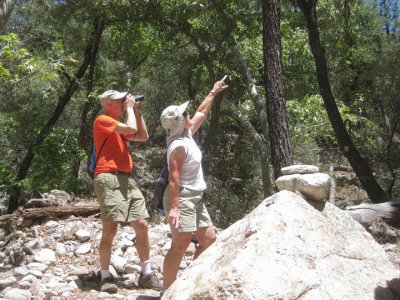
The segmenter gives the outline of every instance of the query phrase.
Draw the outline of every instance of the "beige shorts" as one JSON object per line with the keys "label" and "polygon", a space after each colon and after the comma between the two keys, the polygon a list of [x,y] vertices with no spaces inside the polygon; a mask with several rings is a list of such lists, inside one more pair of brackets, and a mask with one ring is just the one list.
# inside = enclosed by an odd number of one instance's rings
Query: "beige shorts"
{"label": "beige shorts", "polygon": [[[202,199],[203,195],[203,191],[198,191],[192,190],[185,188],[181,188],[179,199],[179,203],[181,218],[178,228],[175,230],[178,232],[194,232],[198,228],[203,227],[207,227],[212,226],[212,222],[207,210]],[[165,222],[167,223],[168,214],[170,209],[170,201],[169,184],[164,193],[163,202],[165,213]]]}
{"label": "beige shorts", "polygon": [[144,198],[135,181],[130,177],[126,175],[117,175],[110,173],[100,173],[94,180],[94,187],[100,207],[101,213],[101,218],[103,222],[118,222],[127,223],[134,221],[145,219],[149,217],[146,207]]}

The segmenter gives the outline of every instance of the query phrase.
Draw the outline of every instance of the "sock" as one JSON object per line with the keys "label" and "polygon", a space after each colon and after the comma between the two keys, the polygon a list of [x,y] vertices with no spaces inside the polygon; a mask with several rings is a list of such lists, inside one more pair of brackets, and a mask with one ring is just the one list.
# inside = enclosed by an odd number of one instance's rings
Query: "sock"
{"label": "sock", "polygon": [[101,279],[108,278],[106,277],[111,277],[111,274],[109,270],[101,270]]}
{"label": "sock", "polygon": [[141,265],[142,271],[141,271],[144,277],[145,277],[151,274],[152,271],[151,268],[150,260],[146,260],[148,261],[141,262]]}

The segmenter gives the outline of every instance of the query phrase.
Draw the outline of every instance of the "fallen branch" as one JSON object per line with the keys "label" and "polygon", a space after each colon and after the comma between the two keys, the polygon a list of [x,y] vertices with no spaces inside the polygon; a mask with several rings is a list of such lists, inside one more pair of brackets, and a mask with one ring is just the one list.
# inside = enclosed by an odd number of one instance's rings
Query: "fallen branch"
{"label": "fallen branch", "polygon": [[400,222],[400,199],[393,199],[392,201],[376,204],[362,204],[355,206],[348,207],[346,210],[353,218],[367,228],[372,225],[375,221],[380,220],[390,225],[394,225]]}
{"label": "fallen branch", "polygon": [[18,220],[18,225],[23,225],[25,220],[33,220],[45,217],[48,218],[60,218],[72,215],[79,216],[87,216],[95,214],[100,211],[98,204],[90,204],[92,205],[70,206],[62,206],[38,208],[33,208],[18,210],[12,214],[8,214],[0,216],[0,226],[8,223],[13,220]]}

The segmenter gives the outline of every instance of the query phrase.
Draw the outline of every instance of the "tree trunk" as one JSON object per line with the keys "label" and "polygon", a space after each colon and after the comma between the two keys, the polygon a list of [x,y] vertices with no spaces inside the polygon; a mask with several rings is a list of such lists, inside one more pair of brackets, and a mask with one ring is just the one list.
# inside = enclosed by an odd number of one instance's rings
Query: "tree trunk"
{"label": "tree trunk", "polygon": [[[93,121],[89,113],[91,106],[91,101],[86,101],[83,107],[81,115],[81,123],[78,142],[79,142],[79,148],[83,148],[89,157],[90,133],[92,126],[91,126]],[[93,90],[94,84],[94,74],[96,62],[96,59],[101,38],[102,32],[104,31],[105,25],[104,21],[100,21],[99,25],[99,29],[96,33],[95,43],[94,43],[91,55],[90,64],[87,82],[86,97],[88,99]],[[81,163],[81,159],[78,157],[76,160],[72,169],[74,177],[78,177]]]}
{"label": "tree trunk", "polygon": [[255,81],[240,50],[236,44],[232,44],[230,48],[237,60],[240,72],[244,78],[248,92],[251,96],[255,109],[257,113],[263,135],[266,141],[268,148],[269,146],[269,133],[268,118],[265,104],[259,93],[255,84]]}
{"label": "tree trunk", "polygon": [[327,65],[320,39],[316,11],[316,0],[296,0],[303,13],[305,18],[309,36],[309,41],[314,58],[316,67],[316,75],[319,87],[320,93],[323,99],[326,110],[340,147],[353,169],[372,202],[377,203],[384,202],[388,200],[386,193],[380,186],[375,179],[372,172],[367,163],[355,147],[344,125],[331,90],[327,69]]}
{"label": "tree trunk", "polygon": [[270,169],[269,137],[268,120],[265,103],[261,98],[258,92],[251,72],[236,42],[230,33],[234,30],[235,22],[227,13],[219,2],[212,0],[213,3],[223,20],[223,24],[225,24],[225,35],[229,37],[230,48],[232,53],[235,57],[241,74],[246,83],[246,88],[252,99],[261,127],[262,135],[260,136],[254,129],[251,123],[242,116],[236,115],[237,119],[248,129],[259,150],[262,170],[262,176],[264,196],[268,196],[273,194],[273,186],[269,170]]}
{"label": "tree trunk", "polygon": [[[273,194],[273,188],[272,181],[269,170],[270,165],[269,152],[269,140],[268,138],[269,134],[266,107],[257,90],[253,77],[241,52],[233,40],[230,48],[238,63],[240,71],[246,82],[247,89],[252,98],[255,109],[258,114],[258,118],[261,125],[262,136],[258,135],[258,133],[252,131],[253,126],[248,124],[237,114],[237,118],[241,123],[244,126],[248,129],[259,150],[263,177],[262,179],[263,183],[264,196],[268,196]],[[264,146],[261,145],[260,138]]]}
{"label": "tree trunk", "polygon": [[6,25],[16,3],[16,0],[0,0],[0,35],[5,33],[5,29]]}
{"label": "tree trunk", "polygon": [[[17,179],[19,182],[26,178],[29,169],[33,160],[35,153],[35,148],[40,146],[51,131],[51,130],[61,115],[64,109],[71,99],[74,93],[79,87],[79,81],[85,73],[89,65],[93,51],[93,48],[96,43],[96,39],[99,39],[101,35],[98,34],[99,30],[102,31],[102,29],[96,21],[94,28],[95,27],[88,41],[85,52],[83,62],[76,74],[72,78],[64,94],[59,99],[53,114],[41,130],[36,138],[28,148],[27,152],[19,168]],[[17,183],[10,194],[8,213],[14,212],[18,208],[21,189]]]}
{"label": "tree trunk", "polygon": [[260,157],[260,161],[261,165],[262,175],[263,191],[264,197],[268,197],[272,195],[274,191],[270,176],[270,165],[269,165],[267,145],[262,137],[256,130],[249,120],[243,115],[240,112],[236,107],[229,106],[232,115],[247,131],[254,142],[258,150]]}
{"label": "tree trunk", "polygon": [[279,1],[275,0],[263,0],[262,5],[263,29],[263,47],[264,73],[266,96],[266,103],[268,119],[271,156],[275,179],[282,175],[281,168],[292,164],[292,154],[291,145],[288,127],[288,119],[285,100],[284,89],[282,66],[282,58],[280,28],[280,14]]}

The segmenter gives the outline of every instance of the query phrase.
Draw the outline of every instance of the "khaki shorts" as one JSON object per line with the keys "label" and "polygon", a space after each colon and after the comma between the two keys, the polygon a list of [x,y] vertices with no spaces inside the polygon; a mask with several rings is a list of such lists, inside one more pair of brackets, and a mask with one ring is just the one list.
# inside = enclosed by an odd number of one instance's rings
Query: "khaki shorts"
{"label": "khaki shorts", "polygon": [[110,173],[100,173],[94,180],[94,187],[100,207],[101,213],[101,218],[103,222],[117,222],[128,223],[132,221],[136,221],[148,218],[149,216],[145,204],[145,200],[135,181],[127,175],[117,175]]}
{"label": "khaki shorts", "polygon": [[[203,227],[207,227],[212,226],[212,222],[207,210],[203,202],[203,191],[198,191],[192,190],[185,188],[181,188],[179,199],[179,203],[181,218],[178,228],[173,230],[179,232],[194,232],[198,228]],[[165,222],[168,223],[168,215],[170,208],[170,201],[169,184],[165,190],[163,198],[163,202],[165,213]]]}

